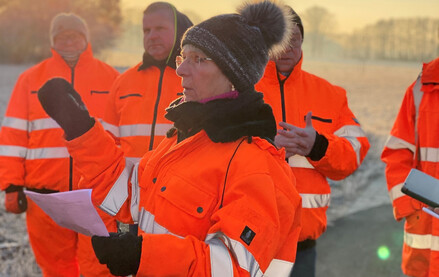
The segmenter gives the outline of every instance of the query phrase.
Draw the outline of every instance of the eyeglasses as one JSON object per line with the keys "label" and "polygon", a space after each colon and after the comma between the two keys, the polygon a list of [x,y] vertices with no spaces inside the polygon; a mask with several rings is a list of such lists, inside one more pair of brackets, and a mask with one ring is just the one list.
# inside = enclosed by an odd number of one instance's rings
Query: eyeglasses
{"label": "eyeglasses", "polygon": [[212,61],[212,59],[207,57],[201,57],[197,55],[193,55],[183,56],[178,55],[176,58],[176,64],[177,68],[186,60],[188,60],[188,63],[192,65],[195,65],[200,66],[200,64],[206,61]]}

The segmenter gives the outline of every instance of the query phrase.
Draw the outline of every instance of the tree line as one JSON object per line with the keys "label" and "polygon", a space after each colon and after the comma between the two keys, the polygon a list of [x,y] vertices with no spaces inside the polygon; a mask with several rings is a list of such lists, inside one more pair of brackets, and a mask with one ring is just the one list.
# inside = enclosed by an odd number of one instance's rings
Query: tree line
{"label": "tree line", "polygon": [[[110,49],[115,46],[117,41],[117,46],[142,47],[141,10],[130,11],[128,17],[134,18],[123,18],[119,0],[13,0],[0,0],[0,63],[19,63],[36,62],[50,56],[49,27],[51,19],[59,12],[74,12],[83,17],[88,23],[94,53],[104,49]],[[365,60],[388,60],[427,61],[439,56],[439,18],[412,18],[381,20],[372,25],[366,26],[349,34],[342,34],[335,32],[337,25],[337,18],[323,7],[315,6],[300,13],[303,21],[305,32],[303,49],[306,56],[321,58],[329,57]],[[184,11],[192,16],[197,17],[195,12]],[[138,13],[138,18],[131,15]],[[201,21],[198,17],[194,22]]]}

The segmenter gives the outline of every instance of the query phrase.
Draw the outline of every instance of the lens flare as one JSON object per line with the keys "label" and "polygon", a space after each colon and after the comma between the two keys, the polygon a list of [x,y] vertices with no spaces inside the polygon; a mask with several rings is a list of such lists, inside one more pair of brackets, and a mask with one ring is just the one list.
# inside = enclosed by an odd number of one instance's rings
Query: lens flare
{"label": "lens flare", "polygon": [[377,250],[377,255],[379,259],[383,260],[387,260],[390,256],[390,251],[388,247],[386,246],[380,246]]}

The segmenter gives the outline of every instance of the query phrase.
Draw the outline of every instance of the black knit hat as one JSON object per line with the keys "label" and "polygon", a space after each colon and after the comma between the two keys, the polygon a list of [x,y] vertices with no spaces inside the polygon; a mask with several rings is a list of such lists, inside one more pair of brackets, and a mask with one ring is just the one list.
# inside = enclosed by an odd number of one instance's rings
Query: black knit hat
{"label": "black knit hat", "polygon": [[201,50],[213,60],[223,73],[232,83],[239,92],[253,90],[255,85],[263,75],[269,56],[277,56],[284,50],[287,45],[291,35],[291,15],[286,6],[278,5],[266,0],[258,3],[249,4],[247,3],[238,9],[238,14],[226,14],[213,17],[198,24],[188,29],[184,35],[181,43],[182,47],[187,44],[193,45]]}
{"label": "black knit hat", "polygon": [[287,6],[287,7],[292,15],[292,22],[297,25],[301,33],[302,39],[303,41],[304,37],[304,30],[301,18],[300,17],[294,10],[294,9],[289,6]]}

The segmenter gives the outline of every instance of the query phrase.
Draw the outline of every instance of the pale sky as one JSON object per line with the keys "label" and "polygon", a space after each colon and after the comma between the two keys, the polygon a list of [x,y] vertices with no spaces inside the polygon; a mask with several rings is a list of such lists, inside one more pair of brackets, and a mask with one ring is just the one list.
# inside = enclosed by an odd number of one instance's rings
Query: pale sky
{"label": "pale sky", "polygon": [[[284,0],[283,2],[293,7],[299,15],[312,6],[318,6],[326,8],[335,18],[337,22],[337,30],[340,32],[351,32],[368,24],[372,24],[381,19],[419,17],[424,17],[439,18],[439,0]],[[178,10],[183,11],[187,11],[192,10],[205,19],[218,14],[235,12],[237,6],[244,1],[234,0],[220,0],[216,1],[196,0],[169,0],[167,1],[175,5]],[[135,0],[121,0],[124,7],[139,7],[140,12],[149,4],[155,1]]]}

